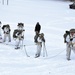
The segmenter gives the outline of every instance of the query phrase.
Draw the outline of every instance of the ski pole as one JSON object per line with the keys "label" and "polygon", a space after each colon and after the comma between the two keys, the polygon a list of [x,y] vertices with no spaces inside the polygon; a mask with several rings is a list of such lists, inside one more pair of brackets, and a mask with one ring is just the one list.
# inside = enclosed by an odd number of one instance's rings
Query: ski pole
{"label": "ski pole", "polygon": [[27,57],[30,57],[27,52],[26,50],[26,46],[25,48],[26,45],[24,45],[24,49]]}
{"label": "ski pole", "polygon": [[1,20],[0,22],[0,37],[1,35]]}
{"label": "ski pole", "polygon": [[20,44],[21,48],[22,50],[24,45],[23,44],[23,40],[21,40],[21,46]]}
{"label": "ski pole", "polygon": [[46,53],[46,56],[48,56],[45,44],[43,41],[43,55],[44,57]]}

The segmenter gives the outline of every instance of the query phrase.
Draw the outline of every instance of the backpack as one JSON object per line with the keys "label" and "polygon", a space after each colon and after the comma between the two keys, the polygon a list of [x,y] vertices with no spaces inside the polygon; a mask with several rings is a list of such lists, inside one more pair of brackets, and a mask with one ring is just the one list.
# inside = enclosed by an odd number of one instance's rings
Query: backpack
{"label": "backpack", "polygon": [[[23,34],[21,33],[25,30],[21,30],[15,29],[17,30],[14,30],[13,34],[13,38],[17,38],[20,34]],[[24,37],[23,36],[23,38],[24,38]]]}
{"label": "backpack", "polygon": [[39,36],[39,35],[40,34],[34,36],[34,42],[37,43],[38,41],[37,40]]}
{"label": "backpack", "polygon": [[44,33],[40,33],[42,34],[36,34],[34,37],[34,42],[37,43],[38,41],[38,37],[40,37],[43,42],[45,42]]}
{"label": "backpack", "polygon": [[64,43],[67,43],[66,38],[69,34],[70,40],[71,42],[73,39],[72,37],[71,39],[70,33],[75,33],[75,29],[73,28],[71,29],[69,30],[71,31],[65,31],[65,34],[63,35],[64,39]]}
{"label": "backpack", "polygon": [[65,34],[63,35],[64,39],[64,43],[66,43],[66,38],[69,34],[70,37],[70,31],[65,31]]}
{"label": "backpack", "polygon": [[[9,24],[5,25],[3,25],[2,30],[5,32],[3,33],[9,34],[11,30]],[[8,31],[5,31],[5,28],[8,28]]]}
{"label": "backpack", "polygon": [[6,27],[10,29],[10,27],[7,23],[7,25],[3,25],[2,29],[4,30],[5,26]]}
{"label": "backpack", "polygon": [[14,30],[13,34],[13,38],[17,38],[17,35],[16,35],[18,31],[17,29],[15,30]]}

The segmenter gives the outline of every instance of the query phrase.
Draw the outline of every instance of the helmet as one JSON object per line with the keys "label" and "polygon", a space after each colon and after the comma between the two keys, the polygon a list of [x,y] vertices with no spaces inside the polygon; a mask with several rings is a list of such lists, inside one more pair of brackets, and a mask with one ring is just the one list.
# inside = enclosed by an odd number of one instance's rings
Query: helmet
{"label": "helmet", "polygon": [[70,29],[70,33],[75,33],[75,29]]}
{"label": "helmet", "polygon": [[41,33],[42,38],[44,35],[44,33]]}

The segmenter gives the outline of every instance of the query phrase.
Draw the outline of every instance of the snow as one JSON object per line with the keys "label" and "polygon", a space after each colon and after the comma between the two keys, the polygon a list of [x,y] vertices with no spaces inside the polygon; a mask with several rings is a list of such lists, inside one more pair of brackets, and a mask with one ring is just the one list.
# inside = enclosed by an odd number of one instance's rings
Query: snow
{"label": "snow", "polygon": [[[25,34],[24,32],[25,38],[22,44],[26,45],[25,47],[21,47],[21,49],[17,50],[14,49],[15,42],[13,38],[12,39],[12,40],[9,44],[8,42],[4,43],[0,43],[0,75],[75,75],[75,55],[73,51],[72,50],[71,56],[71,60],[69,61],[66,60],[66,45],[64,43],[63,39],[63,35],[66,29],[67,30],[68,30],[72,28],[75,28],[75,10],[69,9],[69,4],[71,4],[71,2],[66,2],[50,0],[45,1],[45,0],[26,0],[9,0],[9,5],[6,5],[6,1],[4,5],[2,5],[2,0],[0,0],[0,19],[2,23],[2,25],[6,24],[10,24],[11,28],[11,38],[14,30],[15,28],[16,30],[18,22],[23,22],[25,25],[24,30],[25,28]],[[43,57],[43,49],[39,58],[34,58],[35,56],[36,50],[36,46],[34,42],[34,36],[35,34],[34,29],[36,22],[39,22],[41,24],[42,30],[41,28],[41,33],[43,32],[45,34],[46,44],[46,48],[48,55],[47,57]],[[27,54],[31,56],[29,57],[27,57],[25,53],[25,49],[26,48]],[[3,34],[3,32],[1,33]],[[3,35],[1,36],[3,37]]]}

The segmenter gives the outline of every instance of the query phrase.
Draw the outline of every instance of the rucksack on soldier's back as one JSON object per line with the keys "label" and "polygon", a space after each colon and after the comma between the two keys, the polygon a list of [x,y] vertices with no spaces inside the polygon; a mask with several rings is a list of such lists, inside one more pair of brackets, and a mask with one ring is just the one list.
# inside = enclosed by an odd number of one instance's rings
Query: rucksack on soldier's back
{"label": "rucksack on soldier's back", "polygon": [[13,38],[17,38],[16,32],[17,34],[18,30],[17,28],[16,30],[14,30],[13,34]]}
{"label": "rucksack on soldier's back", "polygon": [[66,41],[66,37],[69,35],[71,41],[70,33],[75,33],[75,29],[73,28],[68,31],[65,31],[65,34],[63,35],[64,39],[64,43],[68,42]]}
{"label": "rucksack on soldier's back", "polygon": [[[20,34],[22,34],[23,31],[24,31],[26,30],[22,30],[15,29],[13,33],[13,38],[17,38]],[[23,36],[20,37],[23,38],[24,38],[24,34]]]}
{"label": "rucksack on soldier's back", "polygon": [[66,38],[69,34],[70,36],[70,31],[65,31],[65,34],[63,35],[64,39],[64,43],[66,43]]}

